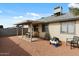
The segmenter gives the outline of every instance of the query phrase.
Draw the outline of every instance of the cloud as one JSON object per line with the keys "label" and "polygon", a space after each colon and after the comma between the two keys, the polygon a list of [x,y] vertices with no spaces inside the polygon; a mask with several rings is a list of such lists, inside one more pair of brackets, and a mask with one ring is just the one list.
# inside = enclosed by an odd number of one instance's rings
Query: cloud
{"label": "cloud", "polygon": [[[40,17],[45,17],[51,15],[49,14],[45,13],[47,14],[43,14],[39,13],[41,14],[36,13],[32,12],[34,13],[28,13],[29,15],[26,14],[26,13],[22,15],[18,15],[17,17],[17,15],[13,16],[5,16],[5,17],[1,15],[0,14],[0,19],[2,19],[0,22],[0,24],[4,25],[5,28],[9,27],[14,26],[14,24],[28,20],[36,20],[42,18]],[[8,21],[3,21],[6,20]],[[38,15],[40,16],[37,16]]]}
{"label": "cloud", "polygon": [[36,16],[39,17],[40,15],[36,13],[31,13],[27,12],[26,15]]}
{"label": "cloud", "polygon": [[12,18],[16,21],[14,22],[17,23],[28,20],[36,20],[42,18],[40,17],[45,17],[51,15],[49,14],[40,14],[32,12],[28,12],[26,13],[21,16],[15,16]]}
{"label": "cloud", "polygon": [[22,19],[24,17],[22,16],[15,16],[12,18],[17,19]]}
{"label": "cloud", "polygon": [[74,8],[79,8],[79,4],[77,3],[71,3],[67,5],[69,6],[67,7]]}
{"label": "cloud", "polygon": [[31,12],[27,12],[27,13],[21,16],[14,16],[13,19],[31,19],[32,20],[37,19],[41,17],[41,15],[36,13]]}
{"label": "cloud", "polygon": [[14,19],[18,19],[18,17],[16,16],[13,17]]}
{"label": "cloud", "polygon": [[19,16],[19,18],[23,18],[23,16]]}
{"label": "cloud", "polygon": [[0,13],[3,13],[2,9],[1,11],[0,9]]}

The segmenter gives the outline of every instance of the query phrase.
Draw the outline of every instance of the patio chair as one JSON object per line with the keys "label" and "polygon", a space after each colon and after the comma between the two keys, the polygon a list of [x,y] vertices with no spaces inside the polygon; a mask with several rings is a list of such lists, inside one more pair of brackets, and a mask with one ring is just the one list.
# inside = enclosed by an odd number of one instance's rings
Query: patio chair
{"label": "patio chair", "polygon": [[25,36],[30,38],[30,32],[28,32],[24,35],[27,35]]}
{"label": "patio chair", "polygon": [[[79,43],[79,37],[77,36],[73,36],[73,38],[67,38],[66,43],[67,46],[67,43],[70,43],[71,50],[72,48],[73,47],[79,47],[78,44],[79,46],[78,41]],[[71,40],[70,41],[70,39],[71,39]]]}
{"label": "patio chair", "polygon": [[76,47],[79,48],[79,46],[78,41],[79,43],[79,37],[78,36],[74,36],[73,39],[70,44],[71,44],[71,50],[72,48],[72,47]]}

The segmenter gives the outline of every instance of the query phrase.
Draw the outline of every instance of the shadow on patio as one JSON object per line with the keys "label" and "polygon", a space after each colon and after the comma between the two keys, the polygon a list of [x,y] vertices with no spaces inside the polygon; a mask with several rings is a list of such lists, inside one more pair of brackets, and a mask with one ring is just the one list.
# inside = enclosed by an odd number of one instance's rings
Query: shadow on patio
{"label": "shadow on patio", "polygon": [[25,50],[18,45],[20,44],[17,44],[11,40],[9,39],[11,38],[5,37],[1,37],[0,40],[0,56],[31,56],[28,52],[24,51]]}

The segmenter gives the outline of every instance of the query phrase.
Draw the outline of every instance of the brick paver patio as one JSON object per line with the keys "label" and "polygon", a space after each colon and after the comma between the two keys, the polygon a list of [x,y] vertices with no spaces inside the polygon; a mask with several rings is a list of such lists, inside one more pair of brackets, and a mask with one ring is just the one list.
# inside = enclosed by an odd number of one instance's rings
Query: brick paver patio
{"label": "brick paver patio", "polygon": [[13,37],[0,37],[0,55],[9,55],[16,56],[20,55],[25,56],[32,56],[30,55],[35,56],[64,56],[62,55],[66,56],[67,54],[67,56],[74,55],[79,55],[79,49],[77,48],[70,49],[70,46],[66,46],[64,42],[63,45],[59,47],[57,47],[57,48],[49,44],[49,41],[43,40],[41,39],[37,41],[30,43],[32,42],[28,42],[25,40],[20,39],[16,36],[11,36]]}

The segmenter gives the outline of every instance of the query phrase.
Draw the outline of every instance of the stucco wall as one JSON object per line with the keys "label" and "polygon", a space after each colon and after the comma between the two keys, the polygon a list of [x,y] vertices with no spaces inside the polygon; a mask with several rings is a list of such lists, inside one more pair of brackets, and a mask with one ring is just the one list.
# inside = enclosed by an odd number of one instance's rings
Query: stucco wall
{"label": "stucco wall", "polygon": [[[48,26],[49,33],[51,38],[55,37],[54,36],[59,38],[60,40],[65,41],[66,41],[67,38],[71,38],[75,35],[79,36],[79,21],[76,21],[75,26],[75,34],[71,34],[63,33],[60,32],[61,28],[61,23],[50,23]],[[44,38],[45,36],[45,32],[42,32],[42,24],[39,24],[38,29],[39,33],[39,37],[40,37]]]}
{"label": "stucco wall", "polygon": [[50,23],[49,25],[49,29],[50,37],[53,38],[53,36],[58,37],[60,40],[65,41],[66,41],[67,38],[71,38],[75,35],[79,35],[79,21],[76,21],[76,29],[75,27],[76,33],[75,34],[71,34],[63,33],[60,32],[61,27],[61,23]]}
{"label": "stucco wall", "polygon": [[76,35],[79,36],[79,21],[76,21]]}
{"label": "stucco wall", "polygon": [[39,37],[44,38],[45,38],[45,32],[42,32],[42,24],[39,24],[39,29],[38,27],[39,31]]}

